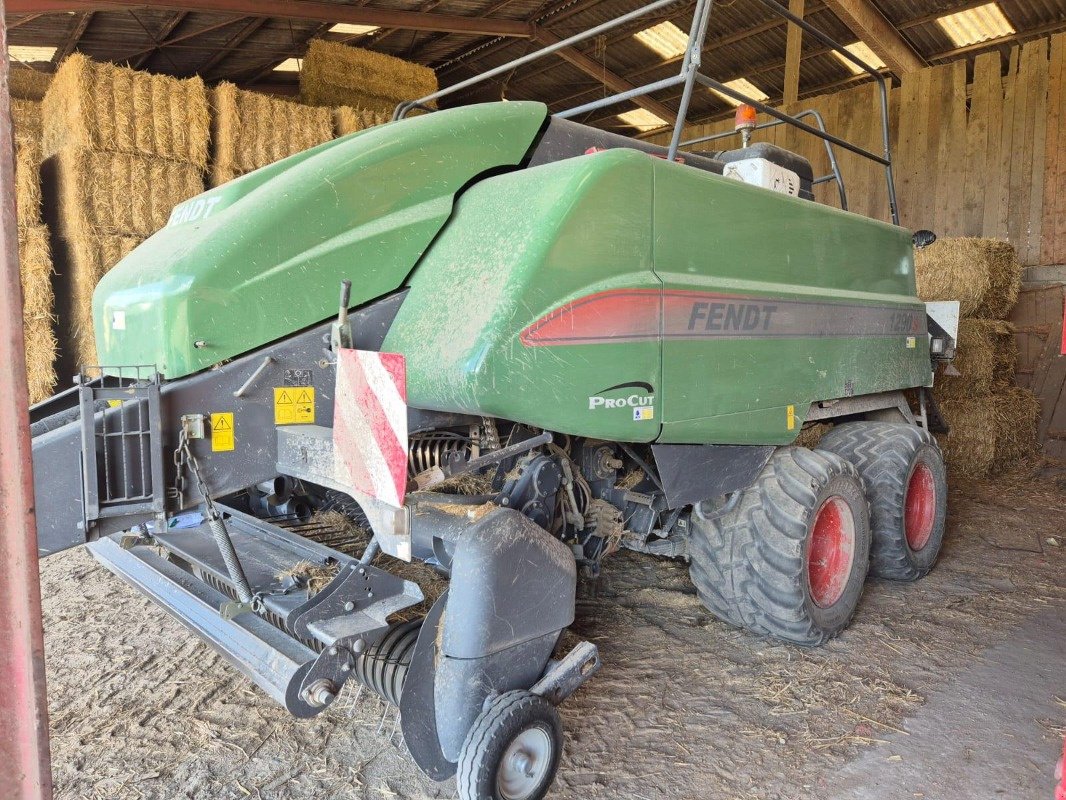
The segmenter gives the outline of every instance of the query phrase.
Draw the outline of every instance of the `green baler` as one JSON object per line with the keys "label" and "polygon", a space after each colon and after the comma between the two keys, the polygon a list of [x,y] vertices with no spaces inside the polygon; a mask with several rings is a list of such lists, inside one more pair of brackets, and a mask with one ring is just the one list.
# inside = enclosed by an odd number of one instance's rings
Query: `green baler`
{"label": "green baler", "polygon": [[[434,779],[457,775],[462,797],[542,798],[557,769],[561,736],[556,706],[600,667],[592,643],[559,653],[560,633],[573,621],[577,575],[592,577],[619,547],[688,560],[700,599],[725,622],[799,644],[821,644],[851,620],[867,572],[911,580],[932,568],[943,536],[945,475],[937,446],[902,394],[932,384],[932,357],[952,347],[916,297],[911,236],[900,228],[813,203],[809,164],[767,146],[664,160],[662,149],[551,117],[542,104],[512,101],[435,112],[346,136],[236,180],[176,207],[169,224],[104,276],[93,299],[100,368],[86,371],[79,386],[33,409],[39,540],[44,555],[87,541],[97,559],[158,602],[297,716],[311,716],[329,706],[351,674],[397,706],[413,760]],[[339,508],[374,535],[364,552],[344,552],[288,529],[324,508]],[[415,623],[395,619],[424,598],[418,585],[388,571],[392,559],[426,561],[448,579],[449,590]],[[795,178],[791,195],[724,176],[739,157],[758,160]],[[835,423],[815,450],[792,445],[805,424]],[[326,588],[314,588],[293,566],[310,563],[332,575]]]}

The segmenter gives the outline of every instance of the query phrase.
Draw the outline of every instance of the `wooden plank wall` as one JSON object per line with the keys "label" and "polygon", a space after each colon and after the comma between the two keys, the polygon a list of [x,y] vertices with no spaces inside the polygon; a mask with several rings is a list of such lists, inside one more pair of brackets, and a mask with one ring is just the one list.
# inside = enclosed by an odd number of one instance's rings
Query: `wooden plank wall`
{"label": "wooden plank wall", "polygon": [[[1007,239],[1015,244],[1023,265],[1066,264],[1066,89],[1066,37],[1066,33],[1015,46],[1006,65],[997,52],[976,56],[972,82],[967,86],[966,65],[961,61],[908,74],[890,96],[890,135],[901,224],[911,229],[930,228],[941,236],[982,236]],[[785,108],[790,114],[811,108],[820,111],[830,132],[879,154],[883,150],[877,86],[869,84],[841,92],[802,100]],[[836,148],[851,211],[886,220],[890,219],[883,167]],[[756,132],[755,141],[769,141],[810,158],[816,175],[825,175],[830,169],[822,142],[787,125]],[[688,128],[685,138],[732,130],[732,119]],[[816,200],[839,207],[835,183],[825,183],[816,188]],[[739,146],[739,137],[706,144],[706,150]],[[665,145],[669,134],[651,138]]]}
{"label": "wooden plank wall", "polygon": [[1038,437],[1045,455],[1066,462],[1066,355],[1062,354],[1063,342],[1064,301],[1066,303],[1066,287],[1060,284],[1023,289],[1010,318],[1016,329],[1016,337],[1019,347],[1019,359],[1016,378],[1018,384],[1033,391],[1040,401],[1042,411],[1038,429]]}

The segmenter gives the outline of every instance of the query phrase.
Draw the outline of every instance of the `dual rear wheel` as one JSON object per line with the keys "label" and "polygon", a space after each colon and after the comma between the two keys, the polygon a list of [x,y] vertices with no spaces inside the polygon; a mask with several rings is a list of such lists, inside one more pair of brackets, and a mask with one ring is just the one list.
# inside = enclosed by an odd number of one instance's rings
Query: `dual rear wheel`
{"label": "dual rear wheel", "polygon": [[929,571],[935,562],[943,536],[946,510],[946,477],[940,450],[928,432],[914,426],[892,423],[866,422],[839,425],[824,437],[817,451],[794,446],[778,449],[753,485],[743,491],[735,507],[722,517],[706,518],[694,512],[690,547],[692,579],[703,604],[722,620],[761,634],[803,645],[818,645],[839,633],[853,617],[868,573],[899,580],[914,580]]}

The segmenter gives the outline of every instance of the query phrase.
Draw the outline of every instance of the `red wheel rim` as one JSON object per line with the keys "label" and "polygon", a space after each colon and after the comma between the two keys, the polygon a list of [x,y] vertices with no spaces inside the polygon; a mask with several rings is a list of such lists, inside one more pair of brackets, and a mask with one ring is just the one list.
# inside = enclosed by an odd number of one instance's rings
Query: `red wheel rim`
{"label": "red wheel rim", "polygon": [[845,591],[853,567],[855,542],[855,522],[850,508],[843,498],[834,495],[825,501],[818,510],[811,533],[808,554],[808,574],[812,601],[821,608],[830,607],[839,600]]}
{"label": "red wheel rim", "polygon": [[935,482],[932,472],[926,464],[918,463],[911,474],[906,491],[904,520],[906,540],[911,550],[915,552],[922,550],[929,542],[934,526],[936,514],[936,499]]}

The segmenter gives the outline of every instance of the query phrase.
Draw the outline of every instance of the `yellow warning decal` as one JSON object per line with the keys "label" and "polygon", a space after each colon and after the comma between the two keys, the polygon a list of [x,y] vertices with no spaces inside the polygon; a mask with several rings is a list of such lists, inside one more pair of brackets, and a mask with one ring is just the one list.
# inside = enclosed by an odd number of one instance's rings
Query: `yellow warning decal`
{"label": "yellow warning decal", "polygon": [[787,430],[794,430],[796,424],[795,413],[795,405],[788,405],[786,408]]}
{"label": "yellow warning decal", "polygon": [[210,421],[211,427],[211,446],[213,452],[220,452],[233,451],[235,446],[234,427],[234,414],[230,412],[223,412],[219,413],[212,413]]}
{"label": "yellow warning decal", "polygon": [[274,387],[274,412],[276,425],[297,424],[313,424],[315,419],[315,389],[311,387]]}
{"label": "yellow warning decal", "polygon": [[909,349],[916,349],[916,337],[911,336],[906,338],[906,347]]}

